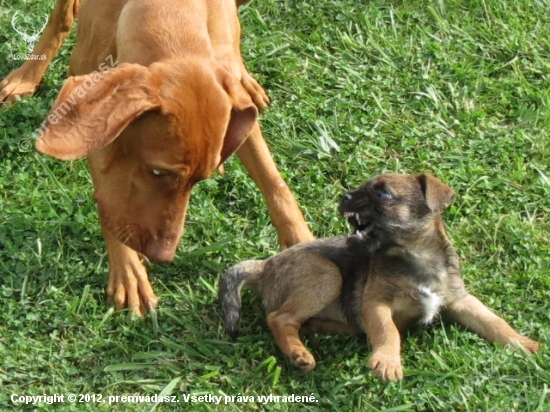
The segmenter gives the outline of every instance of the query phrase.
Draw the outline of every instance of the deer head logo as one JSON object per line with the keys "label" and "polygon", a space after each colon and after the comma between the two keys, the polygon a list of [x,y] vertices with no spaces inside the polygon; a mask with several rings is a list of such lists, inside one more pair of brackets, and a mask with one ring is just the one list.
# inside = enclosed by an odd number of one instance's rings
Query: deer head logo
{"label": "deer head logo", "polygon": [[20,11],[18,11],[13,15],[11,23],[14,30],[22,36],[24,40],[27,44],[27,50],[28,54],[31,54],[34,48],[36,42],[38,38],[47,25],[49,18],[47,14],[44,15],[45,19],[42,28],[34,32],[30,35],[16,26],[16,21]]}

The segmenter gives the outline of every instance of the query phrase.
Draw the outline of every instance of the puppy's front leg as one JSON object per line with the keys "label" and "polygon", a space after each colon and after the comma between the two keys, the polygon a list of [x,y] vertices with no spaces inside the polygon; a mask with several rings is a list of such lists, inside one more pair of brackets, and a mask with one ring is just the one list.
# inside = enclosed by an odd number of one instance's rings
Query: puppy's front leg
{"label": "puppy's front leg", "polygon": [[363,308],[362,313],[365,330],[373,348],[373,352],[369,360],[368,365],[373,371],[374,374],[380,377],[384,380],[389,380],[394,381],[403,379],[403,373],[400,354],[400,333],[392,318],[392,309],[389,302],[380,301],[379,295],[375,293],[369,293],[367,281],[367,291],[363,297]]}
{"label": "puppy's front leg", "polygon": [[455,318],[460,323],[491,342],[496,342],[503,346],[510,344],[514,341],[520,344],[531,353],[537,351],[539,347],[539,343],[520,335],[505,321],[495,314],[474,296],[467,294],[466,296],[448,305],[447,309],[451,316]]}

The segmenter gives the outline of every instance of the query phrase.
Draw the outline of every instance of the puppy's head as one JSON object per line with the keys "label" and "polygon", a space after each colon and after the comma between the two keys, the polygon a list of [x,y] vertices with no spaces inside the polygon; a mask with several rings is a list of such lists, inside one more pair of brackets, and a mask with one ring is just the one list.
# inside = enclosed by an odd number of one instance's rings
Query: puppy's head
{"label": "puppy's head", "polygon": [[365,239],[374,238],[380,241],[395,242],[402,236],[410,235],[422,230],[444,210],[449,207],[455,194],[453,190],[431,175],[426,174],[418,175],[382,174],[368,181],[358,189],[347,193],[343,196],[340,205],[340,211],[348,221],[354,229],[355,233]]}

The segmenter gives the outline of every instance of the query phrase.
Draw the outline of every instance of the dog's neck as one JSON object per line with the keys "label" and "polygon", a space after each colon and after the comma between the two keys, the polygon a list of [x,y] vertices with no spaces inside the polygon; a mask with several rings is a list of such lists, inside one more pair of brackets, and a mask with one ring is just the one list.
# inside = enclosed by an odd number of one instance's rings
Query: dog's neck
{"label": "dog's neck", "polygon": [[412,276],[426,280],[429,284],[433,280],[439,279],[446,274],[448,270],[453,269],[458,271],[458,259],[456,253],[446,233],[442,218],[437,215],[420,230],[410,234],[404,234],[401,238],[397,245],[390,248],[387,253],[405,260],[410,267],[418,268],[416,273],[411,273]]}
{"label": "dog's neck", "polygon": [[181,61],[204,60],[207,67],[217,62],[227,65],[235,75],[240,75],[240,67],[236,52],[239,42],[239,23],[234,11],[235,5],[228,2],[201,2],[181,0],[170,2],[155,0],[148,2],[133,2],[124,7],[118,22],[117,35],[117,45],[118,61],[142,64],[147,66],[160,61],[168,62],[177,68]]}

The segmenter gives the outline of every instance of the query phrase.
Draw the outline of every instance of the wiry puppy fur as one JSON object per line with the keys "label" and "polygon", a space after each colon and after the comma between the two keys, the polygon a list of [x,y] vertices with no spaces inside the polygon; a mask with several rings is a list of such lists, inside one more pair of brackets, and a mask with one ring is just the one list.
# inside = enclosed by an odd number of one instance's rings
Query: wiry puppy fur
{"label": "wiry puppy fur", "polygon": [[334,237],[294,246],[268,259],[242,262],[230,268],[221,280],[219,296],[226,330],[231,337],[237,337],[240,315],[240,290],[245,285],[260,294],[267,313],[267,322],[283,353],[297,366],[307,371],[315,368],[315,359],[300,340],[299,332],[302,327],[315,331],[353,333],[366,332],[374,350],[368,364],[375,374],[386,380],[400,380],[403,376],[400,353],[400,333],[413,323],[428,324],[443,310],[459,322],[490,341],[503,345],[520,344],[531,353],[538,349],[538,343],[520,335],[467,291],[460,273],[458,256],[446,233],[440,213],[449,207],[455,194],[453,190],[431,175],[383,174],[370,180],[358,189],[343,195],[339,209],[355,229],[354,235]]}

